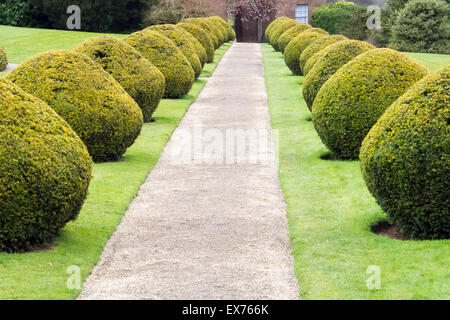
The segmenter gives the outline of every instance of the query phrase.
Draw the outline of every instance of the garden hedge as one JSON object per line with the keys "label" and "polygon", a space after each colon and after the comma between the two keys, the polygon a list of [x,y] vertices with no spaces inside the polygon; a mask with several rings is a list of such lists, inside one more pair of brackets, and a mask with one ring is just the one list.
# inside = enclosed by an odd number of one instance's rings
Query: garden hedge
{"label": "garden hedge", "polygon": [[202,72],[203,66],[206,62],[206,52],[200,43],[190,33],[179,27],[175,25],[166,24],[164,25],[157,25],[146,28],[146,30],[156,31],[159,32],[174,42],[177,47],[181,50],[188,60],[195,73],[195,78],[198,78]]}
{"label": "garden hedge", "polygon": [[327,37],[327,35],[322,33],[318,32],[312,28],[307,30],[303,32],[292,40],[286,47],[284,53],[284,59],[286,64],[294,75],[301,75],[301,71],[299,61],[300,56],[305,49],[312,43],[317,40],[321,38]]}
{"label": "garden hedge", "polygon": [[273,48],[277,51],[281,51],[280,47],[279,46],[279,41],[282,34],[292,28],[296,26],[300,25],[300,22],[291,19],[291,20],[286,21],[279,23],[271,32],[271,36],[270,34],[271,40],[271,44]]}
{"label": "garden hedge", "polygon": [[166,82],[164,97],[169,98],[177,98],[186,95],[190,90],[195,80],[195,74],[189,62],[180,49],[176,46],[174,42],[165,36],[158,32],[149,30],[143,30],[132,34],[123,40],[138,51],[161,71],[165,78]]}
{"label": "garden hedge", "polygon": [[218,16],[211,16],[213,17],[209,17],[209,19],[213,20],[220,24],[224,27],[226,31],[228,36],[227,41],[234,41],[236,37],[235,31],[233,29],[229,23],[222,18]]}
{"label": "garden hedge", "polygon": [[0,79],[0,251],[13,252],[28,251],[52,240],[66,223],[76,218],[81,208],[87,193],[92,171],[92,163],[86,147],[78,136],[62,118],[46,104],[5,79]]}
{"label": "garden hedge", "polygon": [[119,39],[109,36],[101,36],[84,41],[74,49],[87,56],[102,66],[104,70],[111,74],[114,78],[138,104],[144,116],[144,122],[151,122],[152,116],[164,94],[165,86],[165,80],[163,74],[150,62],[142,56],[139,52],[129,45]]}
{"label": "garden hedge", "polygon": [[279,17],[270,23],[267,27],[265,31],[265,39],[267,43],[271,44],[270,39],[270,33],[279,23],[293,19],[286,17]]}
{"label": "garden hedge", "polygon": [[412,0],[407,2],[404,8],[399,11],[395,23],[392,28],[392,36],[391,47],[397,50],[413,52],[440,53],[445,54],[450,54],[450,25],[449,21],[450,13],[450,7],[444,0]]}
{"label": "garden hedge", "polygon": [[307,73],[304,67],[305,67],[306,62],[311,58],[317,53],[330,45],[340,41],[347,40],[349,40],[347,38],[341,35],[332,35],[317,40],[309,45],[302,53],[300,56],[299,61],[300,68],[302,71],[302,75],[307,75]]}
{"label": "garden hedge", "polygon": [[194,18],[206,23],[209,27],[211,31],[215,34],[219,42],[219,47],[222,46],[223,43],[225,43],[228,36],[226,32],[215,22],[207,18]]}
{"label": "garden hedge", "polygon": [[284,53],[284,50],[287,45],[297,36],[301,33],[309,29],[311,29],[311,26],[306,24],[300,24],[291,28],[286,31],[280,36],[278,40],[278,44],[277,44],[281,52]]}
{"label": "garden hedge", "polygon": [[220,18],[219,19],[211,17],[208,17],[204,19],[206,19],[215,25],[217,30],[221,30],[220,31],[223,37],[223,41],[224,43],[230,41],[229,37],[230,37],[229,29],[228,29],[226,25],[225,25],[220,21],[218,20],[223,20]]}
{"label": "garden hedge", "polygon": [[437,72],[426,77],[417,83],[405,94],[392,104],[370,131],[362,144],[360,156],[362,173],[368,188],[387,215],[391,223],[395,225],[404,233],[418,239],[450,239],[450,123],[450,64]]}
{"label": "garden hedge", "polygon": [[0,47],[0,71],[1,71],[5,70],[8,65],[8,61],[6,53],[3,47]]}
{"label": "garden hedge", "polygon": [[220,45],[218,37],[209,24],[203,20],[198,18],[189,18],[182,21],[181,22],[183,23],[187,23],[194,24],[200,27],[206,32],[207,32],[213,42],[215,50],[220,47]]}
{"label": "garden hedge", "polygon": [[428,74],[428,70],[416,61],[404,54],[391,49],[374,49],[361,54],[342,67],[322,86],[317,95],[312,108],[312,117],[313,123],[322,141],[332,152],[334,158],[345,159],[358,159],[361,143],[371,128],[390,105],[409,88],[416,82]]}
{"label": "garden hedge", "polygon": [[[307,74],[303,83],[303,96],[309,109],[311,110],[313,105],[314,100],[318,92],[324,83],[343,66],[360,54],[367,51],[376,48],[365,41],[353,40],[343,40],[329,46],[319,52],[309,59],[305,67]],[[317,59],[316,63],[311,67],[308,66],[313,59]],[[311,68],[310,72],[307,68]]]}
{"label": "garden hedge", "polygon": [[82,54],[74,51],[60,50],[55,50],[42,53],[29,58],[10,73],[7,78],[27,92],[44,101],[65,119],[86,145],[90,155],[97,162],[113,160],[118,160],[133,143],[140,133],[143,123],[143,114],[136,102],[132,99],[110,74],[103,70],[101,66]]}
{"label": "garden hedge", "polygon": [[206,54],[206,62],[209,63],[213,62],[214,60],[215,53],[214,44],[211,37],[210,36],[204,29],[192,23],[179,23],[177,25],[187,31],[199,41],[205,50]]}

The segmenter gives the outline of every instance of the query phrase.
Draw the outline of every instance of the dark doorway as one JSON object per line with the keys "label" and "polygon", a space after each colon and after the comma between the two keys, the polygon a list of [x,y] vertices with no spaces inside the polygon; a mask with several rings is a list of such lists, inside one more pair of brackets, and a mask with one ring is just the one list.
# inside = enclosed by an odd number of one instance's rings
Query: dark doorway
{"label": "dark doorway", "polygon": [[265,42],[264,34],[266,29],[270,22],[263,22],[255,20],[249,20],[244,23],[242,21],[240,15],[235,15],[235,24],[236,40],[239,42]]}

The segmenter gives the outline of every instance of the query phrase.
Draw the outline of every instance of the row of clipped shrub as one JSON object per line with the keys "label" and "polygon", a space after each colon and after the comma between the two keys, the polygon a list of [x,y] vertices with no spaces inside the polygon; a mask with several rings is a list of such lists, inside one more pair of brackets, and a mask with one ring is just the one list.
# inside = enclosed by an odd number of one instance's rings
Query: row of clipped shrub
{"label": "row of clipped shrub", "polygon": [[6,53],[3,47],[0,46],[0,71],[1,71],[5,70],[8,65],[8,61]]}
{"label": "row of clipped shrub", "polygon": [[[177,98],[187,94],[206,63],[214,60],[214,51],[224,43],[235,39],[234,31],[226,21],[218,17],[188,19],[177,25],[157,25],[132,34],[123,40],[108,36],[97,37],[81,43],[73,50],[53,50],[29,58],[0,81],[0,251],[12,252],[29,250],[52,239],[67,222],[76,218],[86,197],[92,171],[92,160],[98,162],[118,160],[133,143],[139,135],[144,122],[149,122],[162,97]],[[3,49],[0,56],[3,62]]]}
{"label": "row of clipped shrub", "polygon": [[324,31],[285,17],[277,19],[268,26],[265,37],[275,50],[283,52],[286,63],[294,75],[304,75],[303,96],[311,113],[313,124],[322,141],[332,153],[331,158],[337,160],[360,159],[362,173],[368,188],[393,223],[404,233],[419,239],[447,239],[450,235],[450,131],[450,65],[432,74],[417,61],[400,52],[390,49],[377,49],[368,43],[349,39],[339,35],[330,36]]}

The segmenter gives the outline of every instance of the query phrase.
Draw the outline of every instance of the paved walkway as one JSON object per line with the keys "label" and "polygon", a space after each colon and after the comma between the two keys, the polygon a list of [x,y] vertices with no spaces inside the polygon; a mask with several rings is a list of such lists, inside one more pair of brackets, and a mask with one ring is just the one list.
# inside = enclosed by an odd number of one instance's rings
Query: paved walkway
{"label": "paved walkway", "polygon": [[[85,283],[80,299],[297,299],[299,292],[298,284],[295,278],[283,195],[280,188],[276,167],[262,159],[267,150],[258,147],[258,161],[243,161],[238,156],[238,148],[223,152],[223,159],[229,158],[230,162],[221,161],[221,140],[228,128],[271,133],[261,52],[259,45],[238,43],[231,46],[195,103],[190,108],[166,147],[159,161],[128,210],[117,230],[107,244],[101,260]],[[243,149],[247,155],[254,154],[255,140]],[[176,156],[181,146],[188,146],[191,142],[193,148],[184,150],[185,157]],[[197,159],[199,154],[204,156],[205,161],[190,161]],[[263,147],[264,138],[258,138],[258,145]],[[200,141],[204,143],[203,149],[198,146]],[[185,150],[194,150],[191,155]],[[218,152],[207,152],[212,148]]]}

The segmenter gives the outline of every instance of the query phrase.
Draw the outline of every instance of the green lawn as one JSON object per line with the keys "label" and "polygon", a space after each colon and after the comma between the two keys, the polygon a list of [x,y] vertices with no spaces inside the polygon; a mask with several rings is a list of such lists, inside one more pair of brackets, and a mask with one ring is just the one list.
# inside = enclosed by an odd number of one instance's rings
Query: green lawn
{"label": "green lawn", "polygon": [[408,55],[418,60],[424,65],[432,71],[435,71],[441,67],[450,64],[450,55],[440,54],[436,54],[418,53],[404,52]]}
{"label": "green lawn", "polygon": [[[310,114],[301,94],[303,77],[293,76],[285,65],[281,54],[275,51],[266,43],[262,47],[272,124],[273,129],[280,131],[280,162],[279,175],[287,203],[287,208],[291,238],[295,260],[295,272],[300,284],[300,296],[304,299],[450,299],[450,293],[450,241],[399,241],[370,233],[370,226],[386,216],[382,211],[368,191],[362,178],[358,161],[337,161],[321,160],[320,156],[328,152],[316,133],[311,121],[306,121]],[[381,290],[369,290],[366,284],[369,275],[365,272],[370,265],[380,266],[381,274]],[[449,61],[450,56],[436,55],[414,54],[424,64],[435,69]]]}
{"label": "green lawn", "polygon": [[[22,254],[10,254],[0,253],[0,299],[74,299],[81,290],[69,290],[65,284],[69,276],[66,272],[68,267],[73,265],[80,266],[83,280],[88,276],[92,268],[98,261],[106,242],[121,220],[123,215],[149,173],[156,164],[163,149],[174,130],[190,105],[195,99],[205,84],[206,80],[197,80],[189,94],[182,99],[163,99],[155,114],[156,122],[144,125],[142,133],[135,143],[127,152],[121,162],[94,164],[93,178],[90,185],[88,197],[77,220],[68,224],[54,242],[54,246],[51,250]],[[5,35],[13,62],[19,62],[28,57],[24,51],[30,55],[51,49],[72,48],[81,41],[97,34],[91,34],[74,32],[0,27],[2,39],[5,28],[18,33]],[[231,44],[227,43],[216,51],[215,62],[207,65],[203,77],[207,77],[215,68],[218,62]],[[24,34],[33,39],[33,43],[19,40]],[[41,32],[43,36],[39,40]]]}

